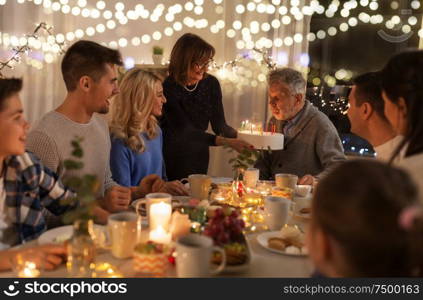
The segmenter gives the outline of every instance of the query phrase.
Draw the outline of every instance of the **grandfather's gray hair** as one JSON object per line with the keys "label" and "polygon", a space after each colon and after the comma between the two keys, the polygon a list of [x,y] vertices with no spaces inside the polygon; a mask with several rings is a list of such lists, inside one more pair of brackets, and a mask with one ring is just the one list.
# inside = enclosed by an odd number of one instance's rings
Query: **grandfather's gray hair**
{"label": "grandfather's gray hair", "polygon": [[289,86],[292,91],[297,94],[306,94],[306,82],[302,74],[298,71],[291,68],[281,68],[271,71],[268,75],[268,84],[270,85],[276,83],[283,83]]}

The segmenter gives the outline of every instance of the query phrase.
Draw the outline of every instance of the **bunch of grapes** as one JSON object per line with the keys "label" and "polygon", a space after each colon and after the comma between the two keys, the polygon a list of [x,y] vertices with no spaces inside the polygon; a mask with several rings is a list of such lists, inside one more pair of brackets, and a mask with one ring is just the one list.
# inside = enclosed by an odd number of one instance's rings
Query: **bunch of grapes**
{"label": "bunch of grapes", "polygon": [[222,246],[226,244],[235,242],[242,241],[242,231],[245,226],[244,221],[240,219],[237,211],[227,207],[222,209],[220,208],[215,210],[213,216],[210,217],[207,225],[203,233],[213,239],[215,244],[219,246]]}

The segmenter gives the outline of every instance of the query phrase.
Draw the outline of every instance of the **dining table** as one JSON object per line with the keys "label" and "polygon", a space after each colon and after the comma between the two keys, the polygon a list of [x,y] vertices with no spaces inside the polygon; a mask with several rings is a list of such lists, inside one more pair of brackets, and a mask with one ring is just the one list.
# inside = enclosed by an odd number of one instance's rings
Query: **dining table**
{"label": "dining table", "polygon": [[[240,277],[263,278],[303,278],[310,277],[314,269],[312,264],[308,256],[299,256],[275,253],[270,251],[259,244],[257,236],[263,232],[255,232],[245,234],[246,240],[250,251],[251,257],[249,264],[239,271],[225,271],[215,276],[220,277]],[[137,277],[147,277],[139,273],[134,270],[132,258],[122,259],[115,258],[109,250],[100,249],[96,256],[96,264],[108,263],[116,267],[124,277],[130,278]],[[46,278],[67,278],[68,275],[65,263],[54,270],[50,271],[45,270],[41,273],[41,277]],[[170,263],[167,269],[166,277],[176,277],[176,267]],[[0,278],[13,278],[17,276],[13,271],[0,272]],[[25,248],[30,247],[38,244],[38,240],[34,240],[18,247]],[[304,225],[302,221],[291,218],[288,224],[295,225]],[[142,230],[141,236],[145,238],[148,234],[148,230]]]}
{"label": "dining table", "polygon": [[[246,231],[244,235],[249,249],[250,256],[249,263],[240,268],[225,268],[225,270],[217,275],[213,275],[213,277],[239,277],[262,278],[306,278],[311,276],[314,270],[314,267],[310,260],[308,255],[297,255],[277,253],[270,251],[260,244],[257,237],[266,231],[261,230],[256,232]],[[119,270],[120,275],[126,278],[141,277],[148,277],[148,274],[143,274],[134,270],[133,258],[121,259],[117,258],[112,255],[111,251],[104,248],[98,248],[94,264],[110,264]],[[41,272],[41,277],[48,278],[69,278],[66,265],[62,264],[54,270],[50,271],[45,270]],[[287,225],[296,226],[304,232],[307,230],[309,219],[299,218],[291,213]],[[176,269],[174,264],[169,263],[165,277],[176,277]],[[145,242],[148,240],[149,232],[148,228],[142,227],[140,238],[140,242]],[[18,246],[16,248],[25,248],[37,245],[39,240],[34,240]],[[0,277],[4,277],[11,278],[17,275],[12,271],[7,271],[5,272],[0,272]],[[105,233],[107,229],[105,225],[103,229]],[[135,206],[129,210],[135,211]]]}

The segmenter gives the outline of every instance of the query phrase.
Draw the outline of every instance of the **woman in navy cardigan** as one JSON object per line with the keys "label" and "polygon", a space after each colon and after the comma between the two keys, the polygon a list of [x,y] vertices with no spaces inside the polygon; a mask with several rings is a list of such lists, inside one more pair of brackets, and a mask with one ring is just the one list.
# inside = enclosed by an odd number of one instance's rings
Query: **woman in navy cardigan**
{"label": "woman in navy cardigan", "polygon": [[[237,131],[226,123],[222,101],[222,92],[218,80],[213,76],[206,73],[209,65],[215,53],[215,49],[209,44],[198,36],[188,33],[180,37],[172,49],[169,67],[169,75],[163,83],[164,92],[168,101],[164,106],[164,113],[161,124],[164,134],[164,156],[166,164],[169,179],[180,179],[195,173],[206,174],[208,170],[209,158],[209,147],[227,145],[240,152],[244,147],[252,147],[247,143],[237,138]],[[214,134],[206,132],[210,124]]]}

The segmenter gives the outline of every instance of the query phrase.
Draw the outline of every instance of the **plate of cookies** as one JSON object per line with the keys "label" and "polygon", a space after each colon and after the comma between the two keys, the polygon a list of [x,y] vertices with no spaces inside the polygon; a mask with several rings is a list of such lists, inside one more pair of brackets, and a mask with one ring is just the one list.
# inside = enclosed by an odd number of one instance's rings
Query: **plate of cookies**
{"label": "plate of cookies", "polygon": [[304,233],[296,226],[286,225],[279,231],[264,232],[257,236],[257,240],[260,245],[266,249],[272,252],[285,255],[298,256],[307,256],[308,254],[304,241],[305,237]]}
{"label": "plate of cookies", "polygon": [[311,218],[311,208],[309,207],[304,207],[302,208],[297,210],[297,211],[294,216],[299,219],[303,221],[309,221]]}

